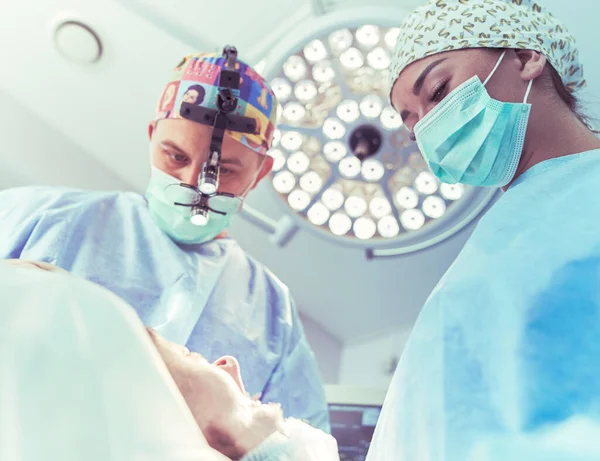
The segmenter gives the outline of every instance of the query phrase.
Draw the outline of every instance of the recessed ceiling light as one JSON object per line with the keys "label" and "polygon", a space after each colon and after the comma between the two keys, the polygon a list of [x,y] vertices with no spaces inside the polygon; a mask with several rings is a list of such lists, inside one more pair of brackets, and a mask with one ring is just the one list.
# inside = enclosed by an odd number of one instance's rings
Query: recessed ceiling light
{"label": "recessed ceiling light", "polygon": [[83,23],[76,21],[66,21],[59,24],[56,28],[54,38],[56,47],[59,53],[67,60],[74,63],[83,64],[90,64],[99,60],[102,55],[102,44],[100,38],[90,27]]}

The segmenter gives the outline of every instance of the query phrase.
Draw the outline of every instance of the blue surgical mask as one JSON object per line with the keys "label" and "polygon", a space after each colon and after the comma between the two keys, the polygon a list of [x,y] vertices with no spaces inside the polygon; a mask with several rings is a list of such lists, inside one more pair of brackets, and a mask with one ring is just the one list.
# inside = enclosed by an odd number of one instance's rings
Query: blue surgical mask
{"label": "blue surgical mask", "polygon": [[509,183],[514,177],[522,152],[531,105],[526,103],[533,80],[529,82],[523,103],[506,103],[490,98],[485,86],[496,70],[504,57],[504,52],[484,83],[476,76],[468,80],[455,89],[440,103],[415,125],[414,131],[418,145],[431,170],[442,182],[451,184],[460,183],[476,186],[502,187]]}
{"label": "blue surgical mask", "polygon": [[238,211],[242,203],[242,198],[234,196],[228,196],[216,194],[209,199],[209,205],[212,210],[208,214],[208,221],[203,225],[193,224],[192,219],[191,207],[176,205],[176,203],[190,204],[197,197],[197,193],[192,189],[181,186],[181,181],[169,175],[156,167],[152,167],[151,177],[146,193],[150,213],[156,224],[176,242],[188,244],[200,244],[212,240],[229,227],[231,216]]}

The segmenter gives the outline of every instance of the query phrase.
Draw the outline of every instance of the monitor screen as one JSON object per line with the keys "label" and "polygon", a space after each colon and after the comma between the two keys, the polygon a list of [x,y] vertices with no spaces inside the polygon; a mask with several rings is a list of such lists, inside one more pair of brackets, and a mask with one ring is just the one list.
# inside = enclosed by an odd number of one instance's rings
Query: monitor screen
{"label": "monitor screen", "polygon": [[364,461],[366,457],[378,418],[381,411],[381,405],[329,404],[329,410],[332,434],[337,441],[340,455],[340,461]]}

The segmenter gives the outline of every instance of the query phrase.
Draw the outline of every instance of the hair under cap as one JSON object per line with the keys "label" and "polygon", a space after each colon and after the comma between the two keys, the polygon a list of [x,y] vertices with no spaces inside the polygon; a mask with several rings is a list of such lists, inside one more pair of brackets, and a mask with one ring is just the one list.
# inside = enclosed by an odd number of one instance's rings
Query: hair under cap
{"label": "hair under cap", "polygon": [[[187,102],[217,110],[216,101],[219,88],[218,84],[220,72],[225,66],[225,58],[214,53],[202,53],[187,56],[182,59],[175,68],[169,81],[164,88],[156,110],[155,120],[181,118],[180,112],[181,102]],[[260,154],[266,154],[271,145],[276,123],[277,100],[272,90],[263,78],[248,65],[238,59],[236,63],[236,69],[240,74],[240,83],[239,90],[234,91],[238,99],[238,106],[233,114],[254,118],[257,123],[257,133],[250,134],[233,131],[225,132],[231,137],[252,150]]]}
{"label": "hair under cap", "polygon": [[558,73],[567,89],[571,92],[586,85],[574,38],[563,24],[533,0],[431,0],[407,16],[402,23],[391,63],[389,85],[390,90],[401,72],[410,64],[425,57],[443,52],[468,48],[491,48],[528,49],[537,51],[545,55],[549,62]]}

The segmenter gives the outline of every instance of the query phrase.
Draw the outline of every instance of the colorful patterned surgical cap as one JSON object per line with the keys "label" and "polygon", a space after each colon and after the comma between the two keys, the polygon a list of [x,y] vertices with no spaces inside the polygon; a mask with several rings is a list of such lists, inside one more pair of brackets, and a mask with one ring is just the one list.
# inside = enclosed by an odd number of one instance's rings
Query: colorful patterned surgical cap
{"label": "colorful patterned surgical cap", "polygon": [[537,0],[430,0],[423,6],[418,8],[406,17],[400,27],[400,31],[392,59],[389,84],[390,91],[400,73],[410,64],[422,58],[442,52],[467,48],[506,48],[534,50],[543,53],[561,77],[567,89],[572,92],[585,85],[582,66],[579,61],[579,55],[574,38],[558,20],[542,8]]}
{"label": "colorful patterned surgical cap", "polygon": [[[171,78],[164,89],[157,107],[155,120],[165,119],[182,118],[179,112],[182,102],[186,102],[217,110],[216,101],[218,90],[218,81],[221,69],[225,68],[225,58],[214,53],[206,53],[185,56],[174,70]],[[240,72],[241,78],[239,92],[234,92],[238,98],[238,106],[234,114],[254,118],[257,122],[257,133],[249,134],[231,131],[225,133],[252,150],[260,154],[266,154],[271,145],[276,123],[277,102],[274,93],[263,78],[248,65],[239,60],[236,63],[236,69]]]}

